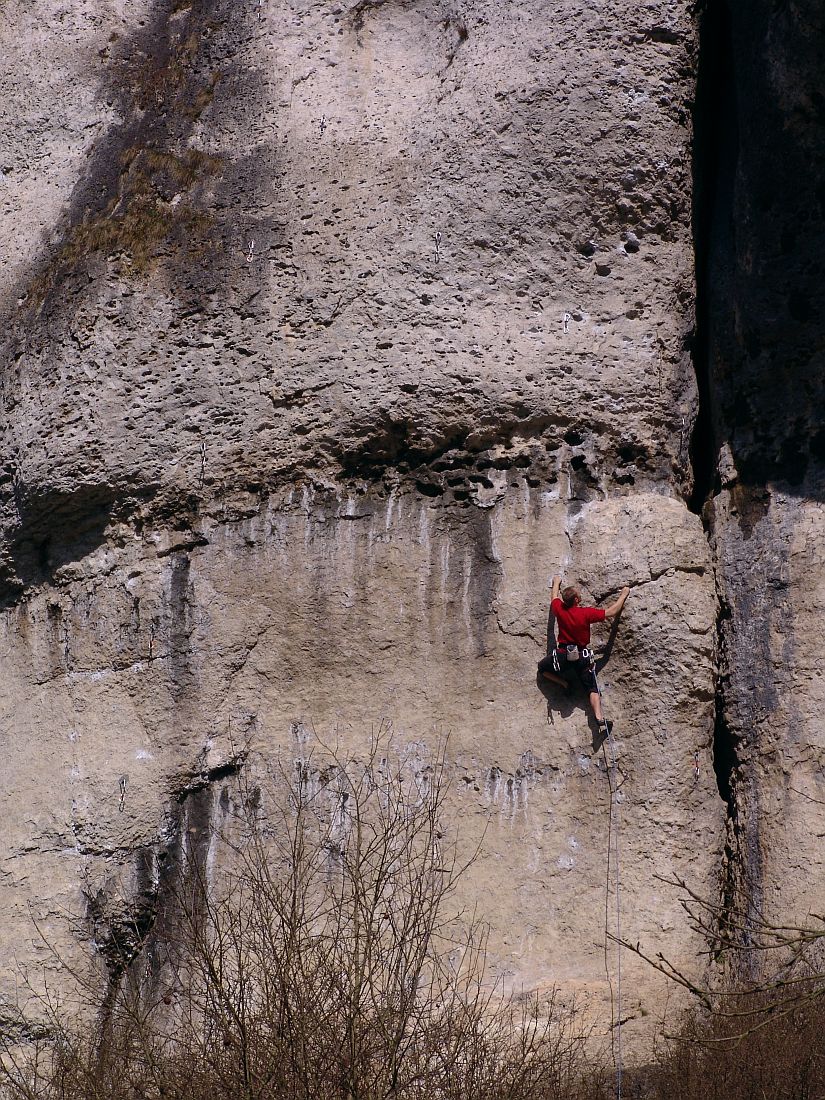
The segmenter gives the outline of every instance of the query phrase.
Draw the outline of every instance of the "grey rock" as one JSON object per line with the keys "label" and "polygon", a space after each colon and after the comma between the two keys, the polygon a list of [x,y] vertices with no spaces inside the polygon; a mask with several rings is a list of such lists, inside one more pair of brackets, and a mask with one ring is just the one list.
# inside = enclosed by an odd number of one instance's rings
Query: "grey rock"
{"label": "grey rock", "polygon": [[[547,577],[560,570],[596,601],[633,589],[601,677],[619,754],[623,932],[699,975],[702,944],[665,879],[677,873],[710,898],[722,888],[746,914],[761,905],[789,920],[821,904],[816,837],[821,787],[822,425],[813,213],[822,127],[806,101],[822,29],[763,5],[731,4],[739,119],[722,119],[719,142],[741,135],[734,164],[706,154],[731,184],[702,215],[706,285],[694,285],[691,106],[697,73],[697,27],[690,2],[562,4],[552,20],[539,0],[518,7],[476,0],[447,15],[439,2],[314,6],[286,0],[262,8],[202,0],[178,11],[144,0],[113,8],[42,0],[36,23],[15,3],[0,8],[5,163],[0,221],[3,382],[0,734],[5,758],[1,954],[45,975],[45,953],[32,934],[32,914],[67,961],[102,958],[111,981],[165,933],[164,882],[187,840],[204,851],[241,774],[250,782],[330,741],[363,759],[373,728],[392,722],[397,750],[427,757],[449,732],[450,823],[468,849],[485,836],[463,896],[491,922],[490,964],[508,986],[587,993],[599,1028],[610,1015],[602,949],[610,798],[608,755],[594,752],[583,701],[561,701],[535,681],[548,640]],[[625,956],[628,1044],[641,1043],[665,995],[650,969]],[[802,181],[766,240],[757,210],[776,210],[790,163]],[[780,149],[744,140],[757,102]],[[690,357],[697,324],[707,348]],[[719,226],[736,225],[736,250]]]}

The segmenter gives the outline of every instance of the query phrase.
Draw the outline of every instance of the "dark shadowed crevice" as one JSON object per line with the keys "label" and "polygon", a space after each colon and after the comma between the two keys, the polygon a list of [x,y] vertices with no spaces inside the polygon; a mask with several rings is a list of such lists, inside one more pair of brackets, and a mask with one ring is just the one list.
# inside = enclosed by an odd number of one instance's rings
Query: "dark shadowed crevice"
{"label": "dark shadowed crevice", "polygon": [[[696,293],[693,356],[698,395],[698,408],[689,449],[694,482],[687,507],[701,517],[711,548],[715,552],[713,525],[713,498],[720,492],[719,453],[726,431],[719,388],[724,366],[719,360],[720,332],[726,331],[733,306],[732,279],[736,264],[736,246],[734,230],[734,187],[739,151],[734,59],[729,11],[726,0],[706,0],[700,16],[697,85],[693,116],[693,181],[694,195],[692,219],[695,265]],[[716,627],[716,676],[713,739],[713,765],[719,795],[726,807],[725,847],[721,876],[721,937],[726,938],[725,924],[736,909],[740,829],[736,783],[738,764],[737,743],[727,717],[726,694],[729,688],[726,642],[732,611],[720,591]]]}
{"label": "dark shadowed crevice", "polygon": [[68,491],[56,488],[25,486],[15,478],[10,484],[16,524],[6,526],[6,543],[0,561],[0,611],[16,604],[27,589],[52,579],[57,570],[69,563],[81,560],[101,544],[115,504],[114,489],[104,484],[85,484]]}
{"label": "dark shadowed crevice", "polygon": [[713,764],[719,795],[728,807],[728,817],[735,815],[735,803],[733,785],[734,771],[737,765],[737,758],[734,738],[727,721],[725,703],[725,680],[723,671],[725,663],[724,644],[725,622],[731,619],[731,612],[726,603],[721,601],[717,618],[717,664],[720,669],[717,678],[715,700],[715,713],[713,743]]}
{"label": "dark shadowed crevice", "polygon": [[[725,0],[707,0],[700,17],[697,84],[693,118],[693,229],[696,287],[696,314],[693,355],[698,391],[699,405],[689,450],[695,483],[687,506],[701,517],[711,542],[712,508],[705,507],[719,490],[718,453],[722,438],[715,387],[715,323],[730,310],[729,274],[734,265],[733,198],[739,139],[736,111],[734,61],[729,14]],[[734,812],[732,778],[737,761],[735,744],[726,719],[723,676],[719,673],[717,679],[714,732],[714,766],[720,797],[727,803],[729,816]],[[717,668],[724,668],[724,621],[730,618],[730,611],[721,599],[717,619]]]}
{"label": "dark shadowed crevice", "polygon": [[98,1012],[98,1024],[102,1041],[107,1037],[116,1003],[127,992],[155,999],[164,980],[169,984],[176,970],[178,953],[186,935],[206,920],[207,863],[210,846],[229,807],[228,781],[239,776],[248,756],[244,750],[228,761],[194,774],[172,798],[166,814],[166,827],[158,842],[138,848],[134,853],[134,891],[128,898],[112,892],[108,884],[86,898],[87,914],[96,948],[107,970],[107,983]]}
{"label": "dark shadowed crevice", "polygon": [[734,63],[729,16],[725,0],[707,0],[700,18],[697,83],[693,117],[693,201],[692,224],[695,264],[696,293],[693,356],[698,392],[698,409],[690,445],[690,456],[695,486],[687,504],[693,512],[700,515],[707,498],[719,489],[717,464],[720,436],[714,387],[713,334],[715,317],[727,308],[730,298],[724,294],[728,281],[726,275],[734,265],[733,195],[739,143],[735,91]]}

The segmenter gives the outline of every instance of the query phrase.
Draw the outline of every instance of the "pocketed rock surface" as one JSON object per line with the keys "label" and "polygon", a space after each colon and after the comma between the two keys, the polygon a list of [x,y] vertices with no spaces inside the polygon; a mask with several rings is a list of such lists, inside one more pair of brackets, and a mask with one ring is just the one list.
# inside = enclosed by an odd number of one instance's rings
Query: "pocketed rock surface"
{"label": "pocketed rock surface", "polygon": [[[463,896],[491,923],[490,970],[514,989],[550,989],[588,997],[602,1028],[618,956],[609,942],[605,969],[605,907],[616,918],[607,854],[620,828],[622,934],[699,973],[701,944],[665,879],[716,899],[739,855],[730,839],[746,811],[744,779],[719,769],[717,576],[724,574],[738,630],[735,569],[725,563],[723,522],[709,539],[691,494],[702,491],[689,454],[700,401],[692,352],[697,304],[692,241],[691,109],[698,75],[697,27],[689,3],[192,2],[117,4],[46,1],[0,7],[0,45],[9,61],[3,78],[1,155],[3,804],[10,809],[0,858],[1,953],[41,975],[54,963],[31,918],[67,958],[100,960],[102,989],[117,929],[135,928],[135,961],[162,908],[158,859],[180,860],[186,830],[206,830],[223,815],[238,779],[253,781],[336,743],[343,753],[365,759],[373,731],[391,725],[395,752],[424,768],[444,743],[450,824],[469,848],[484,836]],[[549,578],[557,570],[606,602],[632,586],[601,680],[615,726],[611,753],[594,749],[584,699],[536,685],[536,662],[547,650]],[[621,1013],[639,1038],[668,999],[661,979],[625,952]],[[759,756],[740,761],[750,800],[748,821],[780,794]],[[797,737],[782,742],[790,766],[817,735],[812,700],[797,703]],[[795,502],[783,546],[802,564],[809,552]],[[7,1002],[15,990],[11,966],[1,973]],[[805,523],[820,523],[819,503],[809,502]]]}

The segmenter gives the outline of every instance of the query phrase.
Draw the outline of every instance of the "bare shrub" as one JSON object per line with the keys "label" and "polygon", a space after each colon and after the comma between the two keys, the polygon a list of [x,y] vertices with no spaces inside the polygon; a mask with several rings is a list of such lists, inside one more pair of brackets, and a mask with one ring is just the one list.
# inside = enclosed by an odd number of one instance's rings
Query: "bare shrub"
{"label": "bare shrub", "polygon": [[283,791],[267,797],[239,783],[227,829],[213,839],[210,858],[190,861],[172,901],[175,935],[153,945],[155,966],[146,967],[142,955],[128,963],[116,993],[107,1000],[96,1035],[90,1036],[59,1012],[49,1011],[48,1038],[7,1037],[2,1063],[2,1100],[131,1100],[135,1098],[349,1100],[559,1100],[577,1095],[584,1068],[584,1041],[573,1009],[561,1010],[554,997],[508,996],[486,977],[486,939],[483,924],[456,909],[455,889],[467,867],[445,829],[443,764],[411,766],[375,750],[366,764],[301,761]]}
{"label": "bare shrub", "polygon": [[825,1007],[821,1000],[801,1004],[791,1013],[776,1012],[775,997],[764,991],[737,995],[738,1012],[727,1016],[711,1013],[698,1005],[686,1014],[676,1034],[661,1048],[654,1062],[643,1071],[636,1070],[628,1074],[625,1095],[652,1100],[815,1100],[825,1095],[825,1048],[821,1039],[825,1028]]}
{"label": "bare shrub", "polygon": [[634,1095],[651,1100],[809,1100],[825,1096],[825,968],[823,919],[813,915],[807,924],[779,924],[752,910],[745,918],[691,890],[682,878],[663,880],[680,889],[689,923],[707,941],[714,966],[704,982],[684,972],[661,953],[649,954],[638,944],[623,942],[624,946],[689,993],[695,1002],[646,1068],[629,1075]]}

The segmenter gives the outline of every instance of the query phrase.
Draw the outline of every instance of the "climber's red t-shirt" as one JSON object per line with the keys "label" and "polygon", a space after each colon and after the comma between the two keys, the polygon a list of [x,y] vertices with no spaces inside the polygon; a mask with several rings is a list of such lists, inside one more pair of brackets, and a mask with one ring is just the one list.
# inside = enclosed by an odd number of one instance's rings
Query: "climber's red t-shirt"
{"label": "climber's red t-shirt", "polygon": [[574,644],[580,647],[588,647],[590,640],[590,624],[603,621],[605,617],[605,610],[591,607],[574,606],[566,609],[561,599],[557,598],[551,602],[551,609],[555,615],[558,626],[558,646],[564,646],[570,644]]}

